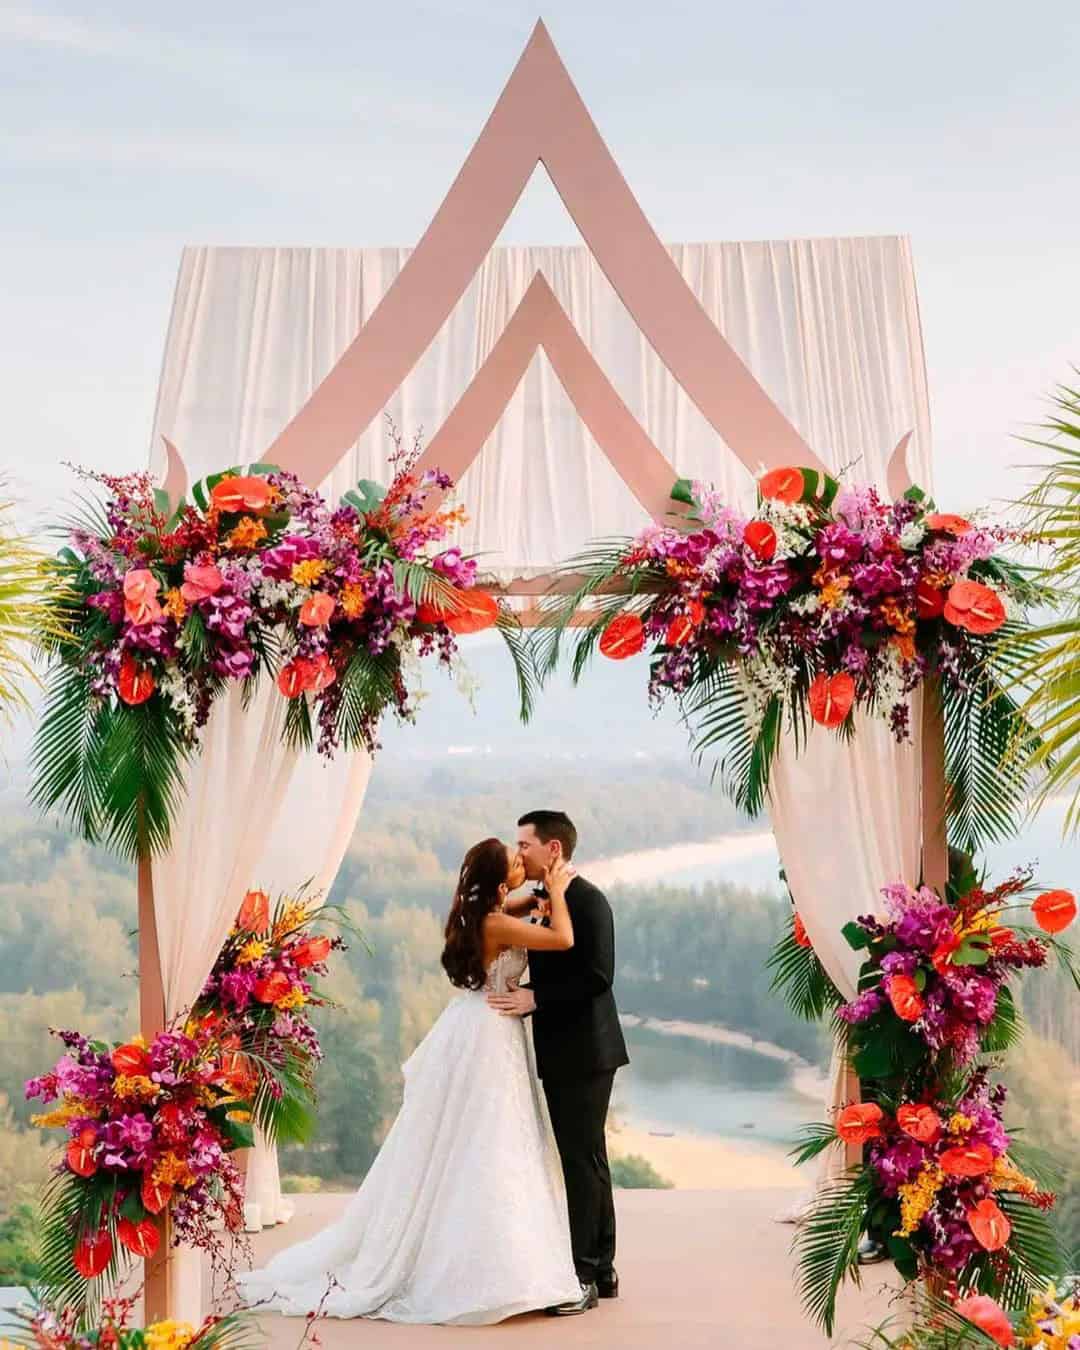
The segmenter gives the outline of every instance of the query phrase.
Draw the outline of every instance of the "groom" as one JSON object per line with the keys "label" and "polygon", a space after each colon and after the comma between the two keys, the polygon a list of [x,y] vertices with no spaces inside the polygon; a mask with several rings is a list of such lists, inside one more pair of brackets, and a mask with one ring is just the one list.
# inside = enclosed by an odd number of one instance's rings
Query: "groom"
{"label": "groom", "polygon": [[[581,1299],[549,1310],[553,1315],[574,1315],[595,1307],[598,1297],[618,1297],[618,1278],[614,1268],[615,1217],[605,1135],[605,1122],[616,1070],[629,1062],[612,989],[614,974],[614,927],[611,907],[600,889],[575,874],[565,894],[574,930],[574,946],[566,951],[535,951],[530,954],[530,985],[502,994],[489,994],[488,1002],[503,1014],[532,1017],[535,1052],[565,1178],[573,1255],[582,1290]],[[518,821],[518,846],[527,879],[538,883],[557,859],[572,860],[578,833],[565,812],[540,810],[527,813]],[[536,902],[531,897],[508,904],[508,909],[529,909]]]}

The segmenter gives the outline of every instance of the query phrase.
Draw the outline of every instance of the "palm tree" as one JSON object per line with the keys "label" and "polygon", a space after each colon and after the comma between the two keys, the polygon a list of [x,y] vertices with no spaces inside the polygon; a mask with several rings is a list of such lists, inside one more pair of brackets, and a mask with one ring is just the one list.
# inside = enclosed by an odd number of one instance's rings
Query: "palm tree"
{"label": "palm tree", "polygon": [[1080,831],[1080,390],[1062,385],[1053,398],[1054,414],[1041,426],[1045,437],[1029,441],[1051,452],[1053,459],[1039,466],[1043,477],[1021,502],[1029,510],[1029,523],[1036,542],[1051,551],[1049,560],[1041,569],[1040,581],[1058,597],[1053,618],[1030,634],[1040,651],[1018,662],[1016,673],[1027,694],[1024,710],[1042,740],[1030,757],[1029,767],[1039,773],[1040,783],[1034,804],[1037,808],[1050,797],[1063,792],[1072,794],[1065,820],[1065,832]]}
{"label": "palm tree", "polygon": [[15,528],[12,520],[13,504],[9,501],[0,502],[0,718],[10,721],[15,710],[27,707],[26,681],[37,682],[30,660],[33,641],[45,621],[45,576],[40,555]]}

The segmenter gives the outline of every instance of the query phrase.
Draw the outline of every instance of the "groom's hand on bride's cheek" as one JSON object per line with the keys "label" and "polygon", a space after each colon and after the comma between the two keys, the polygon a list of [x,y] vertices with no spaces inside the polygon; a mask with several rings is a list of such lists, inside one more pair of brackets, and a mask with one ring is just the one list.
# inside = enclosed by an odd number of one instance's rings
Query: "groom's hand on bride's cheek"
{"label": "groom's hand on bride's cheek", "polygon": [[502,1015],[524,1017],[534,1012],[536,1005],[534,995],[530,989],[514,989],[504,993],[492,993],[488,995],[487,1000],[488,1004]]}

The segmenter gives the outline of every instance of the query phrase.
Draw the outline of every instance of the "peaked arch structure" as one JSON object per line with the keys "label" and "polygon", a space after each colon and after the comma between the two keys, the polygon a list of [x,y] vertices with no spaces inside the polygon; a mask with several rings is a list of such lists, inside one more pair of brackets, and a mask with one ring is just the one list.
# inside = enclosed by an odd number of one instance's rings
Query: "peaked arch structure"
{"label": "peaked arch structure", "polygon": [[820,469],[824,466],[706,314],[634,198],[541,22],[536,28],[480,136],[420,242],[372,315],[309,399],[262,456],[315,483],[322,480],[385,405],[438,332],[486,257],[538,163],[543,163],[594,257],[661,360],[730,448],[751,471],[760,464],[798,463]]}

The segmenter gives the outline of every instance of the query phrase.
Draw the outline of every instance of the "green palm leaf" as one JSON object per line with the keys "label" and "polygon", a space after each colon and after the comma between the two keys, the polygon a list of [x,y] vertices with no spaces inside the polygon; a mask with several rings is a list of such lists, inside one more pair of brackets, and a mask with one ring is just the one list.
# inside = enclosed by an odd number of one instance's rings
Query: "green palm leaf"
{"label": "green palm leaf", "polygon": [[164,852],[168,847],[171,821],[183,790],[183,770],[188,753],[171,712],[162,698],[153,698],[139,706],[116,708],[110,718],[101,757],[105,773],[105,787],[101,815],[101,840],[129,860]]}
{"label": "green palm leaf", "polygon": [[[66,1171],[51,1176],[43,1190],[39,1212],[39,1283],[49,1305],[55,1308],[69,1308],[80,1314],[80,1324],[85,1327],[93,1324],[99,1312],[102,1296],[130,1263],[125,1250],[116,1239],[116,1215],[113,1203],[115,1184],[102,1177],[97,1185],[87,1185]],[[103,1229],[108,1231],[113,1240],[113,1254],[106,1271],[88,1283],[72,1264],[73,1249],[81,1236]]]}
{"label": "green palm leaf", "polygon": [[829,1009],[839,1007],[844,1000],[811,947],[804,947],[794,940],[794,918],[789,919],[786,932],[775,946],[766,963],[766,969],[772,973],[770,992],[781,994],[796,1017],[809,1021],[819,1021]]}
{"label": "green palm leaf", "polygon": [[528,723],[532,716],[539,691],[540,679],[535,660],[534,650],[517,616],[501,606],[497,623],[497,629],[505,644],[513,665],[519,696],[519,716],[522,723]]}
{"label": "green palm leaf", "polygon": [[828,1184],[821,1189],[810,1213],[798,1229],[792,1245],[797,1261],[797,1285],[800,1298],[807,1315],[830,1336],[834,1330],[837,1296],[842,1282],[849,1278],[859,1283],[858,1247],[872,1188],[872,1179],[868,1170],[860,1171]]}

